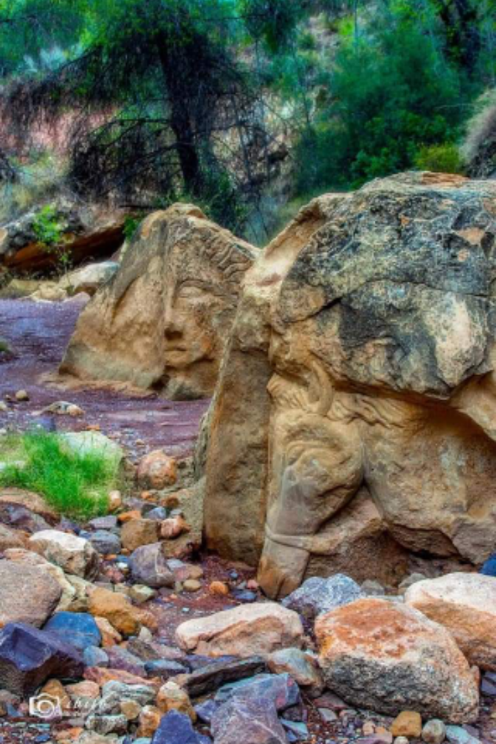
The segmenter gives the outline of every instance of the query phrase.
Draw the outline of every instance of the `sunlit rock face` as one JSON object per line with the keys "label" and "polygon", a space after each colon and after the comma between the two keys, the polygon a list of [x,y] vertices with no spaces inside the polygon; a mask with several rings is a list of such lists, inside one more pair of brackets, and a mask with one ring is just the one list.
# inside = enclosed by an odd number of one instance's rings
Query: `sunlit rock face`
{"label": "sunlit rock face", "polygon": [[[264,359],[266,388],[251,400],[254,412],[245,411],[244,430],[257,418],[256,454],[251,440],[239,435],[228,444],[236,423],[225,403],[250,382],[237,364],[231,341],[215,397],[206,467],[206,532],[209,544],[227,556],[246,559],[246,535],[250,535],[252,563],[259,561],[260,584],[270,596],[286,595],[306,577],[344,571],[356,579],[375,578],[394,583],[404,571],[409,552],[479,564],[493,551],[496,522],[496,457],[495,304],[494,300],[496,215],[496,183],[419,172],[374,181],[349,197],[333,197],[320,225],[314,222],[305,241],[292,240],[297,222],[286,231],[287,266],[281,271],[270,247],[250,273],[234,326],[234,333],[245,324],[249,307],[263,303],[267,285],[273,288],[261,314],[251,316],[251,337],[264,328],[265,346],[256,353]],[[235,489],[214,488],[225,481],[237,484]]]}
{"label": "sunlit rock face", "polygon": [[198,208],[178,203],[165,211],[154,213],[146,219],[125,254],[118,274],[96,294],[81,315],[62,364],[61,371],[88,380],[125,381],[138,387],[155,389],[172,399],[206,398],[213,393],[220,361],[233,319],[244,274],[258,253],[256,249],[209,221]]}

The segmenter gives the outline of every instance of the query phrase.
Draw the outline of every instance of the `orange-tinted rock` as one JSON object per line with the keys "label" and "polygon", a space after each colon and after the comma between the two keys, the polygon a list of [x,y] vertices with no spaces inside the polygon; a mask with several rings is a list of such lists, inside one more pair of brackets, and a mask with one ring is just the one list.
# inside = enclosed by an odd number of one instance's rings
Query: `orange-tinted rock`
{"label": "orange-tinted rock", "polygon": [[157,695],[156,702],[157,708],[164,713],[168,713],[172,709],[189,716],[194,723],[197,717],[196,713],[191,703],[188,693],[172,680],[163,684]]}
{"label": "orange-tinted rock", "polygon": [[139,631],[141,626],[140,617],[140,611],[132,605],[129,599],[123,594],[111,591],[103,588],[98,587],[90,593],[88,602],[89,612],[96,617],[102,617],[109,621],[114,628],[120,633],[125,636],[136,635]]}
{"label": "orange-tinted rock", "polygon": [[179,515],[174,517],[169,518],[162,521],[160,527],[160,535],[162,539],[174,539],[185,533],[190,532],[190,527],[182,516]]}
{"label": "orange-tinted rock", "polygon": [[415,710],[427,718],[438,717],[457,723],[467,723],[477,719],[479,698],[477,682],[466,660],[449,632],[414,609],[384,600],[368,598],[356,601],[319,617],[314,627],[319,647],[319,661],[327,686],[350,704],[384,713],[396,715],[406,709]]}
{"label": "orange-tinted rock", "polygon": [[390,730],[393,737],[403,736],[403,737],[419,739],[422,732],[422,719],[419,713],[415,711],[402,711],[395,719],[391,725]]}
{"label": "orange-tinted rock", "polygon": [[141,487],[160,490],[168,486],[174,485],[177,479],[177,464],[175,459],[169,456],[162,450],[155,450],[142,457],[138,465],[137,476],[138,482]]}
{"label": "orange-tinted rock", "polygon": [[490,576],[468,573],[453,573],[431,580],[418,581],[406,591],[405,600],[408,605],[419,610],[425,615],[448,629],[471,664],[496,672],[496,580]]}
{"label": "orange-tinted rock", "polygon": [[152,687],[158,688],[161,681],[155,678],[150,679],[146,679],[119,669],[110,669],[99,667],[86,667],[84,675],[85,679],[96,683],[101,687],[106,683],[110,681],[118,681],[130,685],[145,685]]}
{"label": "orange-tinted rock", "polygon": [[164,713],[156,707],[148,705],[148,706],[143,707],[139,717],[139,726],[136,737],[151,738],[157,729]]}
{"label": "orange-tinted rock", "polygon": [[159,533],[159,523],[153,520],[137,518],[126,522],[123,527],[121,533],[121,540],[123,547],[131,552],[142,546],[157,542]]}
{"label": "orange-tinted rock", "polygon": [[219,581],[213,581],[209,586],[209,590],[212,594],[220,596],[229,596],[229,589],[228,585],[223,582]]}
{"label": "orange-tinted rock", "polygon": [[95,616],[95,621],[102,635],[102,645],[104,648],[114,646],[122,641],[122,637],[121,635],[106,618]]}

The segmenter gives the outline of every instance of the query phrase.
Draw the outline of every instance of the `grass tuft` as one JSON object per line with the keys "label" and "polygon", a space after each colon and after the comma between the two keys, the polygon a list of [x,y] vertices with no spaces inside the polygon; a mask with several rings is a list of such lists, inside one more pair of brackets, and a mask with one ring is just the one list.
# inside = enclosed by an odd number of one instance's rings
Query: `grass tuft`
{"label": "grass tuft", "polygon": [[0,354],[4,353],[8,353],[10,351],[10,347],[7,341],[6,341],[0,337]]}
{"label": "grass tuft", "polygon": [[119,476],[118,462],[98,453],[79,454],[71,451],[65,446],[62,438],[58,434],[38,433],[18,435],[11,435],[1,440],[0,457],[7,465],[0,473],[0,487],[17,487],[33,491],[45,497],[46,500],[59,514],[85,520],[108,513],[108,492],[118,486]]}

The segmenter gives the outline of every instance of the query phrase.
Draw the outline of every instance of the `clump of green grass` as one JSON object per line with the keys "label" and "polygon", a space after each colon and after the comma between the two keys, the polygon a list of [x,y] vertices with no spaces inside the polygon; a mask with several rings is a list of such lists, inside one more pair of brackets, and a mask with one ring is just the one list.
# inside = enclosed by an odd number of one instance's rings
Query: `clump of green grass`
{"label": "clump of green grass", "polygon": [[4,353],[8,353],[10,350],[9,343],[0,337],[0,354]]}
{"label": "clump of green grass", "polygon": [[31,490],[44,496],[46,500],[59,514],[78,519],[88,519],[108,513],[108,492],[118,486],[119,476],[119,465],[114,459],[96,452],[81,454],[70,450],[59,435],[44,433],[30,433],[21,435],[11,435],[3,440],[0,449],[0,457],[8,464],[0,473],[0,487],[16,487]]}

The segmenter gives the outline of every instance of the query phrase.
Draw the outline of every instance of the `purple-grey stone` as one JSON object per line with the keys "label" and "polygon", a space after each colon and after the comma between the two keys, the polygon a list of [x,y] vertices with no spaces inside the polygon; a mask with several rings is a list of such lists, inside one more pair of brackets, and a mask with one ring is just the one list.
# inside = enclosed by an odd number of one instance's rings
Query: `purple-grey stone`
{"label": "purple-grey stone", "polygon": [[54,677],[60,679],[79,679],[83,676],[84,668],[82,657],[76,648],[65,643],[52,633],[20,623],[9,623],[0,632],[0,679],[3,688],[20,695],[27,696],[34,692],[47,678]]}

